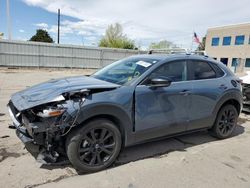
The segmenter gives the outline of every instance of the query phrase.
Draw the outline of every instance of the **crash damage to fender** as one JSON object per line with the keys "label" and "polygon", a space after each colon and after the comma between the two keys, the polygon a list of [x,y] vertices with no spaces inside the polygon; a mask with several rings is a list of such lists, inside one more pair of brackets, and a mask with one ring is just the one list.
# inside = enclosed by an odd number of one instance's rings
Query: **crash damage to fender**
{"label": "crash damage to fender", "polygon": [[80,112],[82,108],[86,98],[96,93],[112,90],[120,86],[90,77],[82,76],[74,77],[53,80],[34,86],[13,94],[8,104],[9,113],[14,125],[9,127],[16,129],[16,133],[19,139],[24,143],[26,148],[39,162],[46,163],[56,163],[65,156],[65,146],[64,148],[65,137],[73,127],[77,126],[81,122],[78,122]]}

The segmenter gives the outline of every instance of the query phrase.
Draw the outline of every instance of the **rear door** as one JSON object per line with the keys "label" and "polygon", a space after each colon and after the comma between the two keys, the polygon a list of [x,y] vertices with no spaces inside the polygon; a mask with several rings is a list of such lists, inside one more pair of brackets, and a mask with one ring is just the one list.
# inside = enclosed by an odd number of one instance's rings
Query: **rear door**
{"label": "rear door", "polygon": [[203,60],[189,60],[188,64],[189,80],[192,84],[192,89],[191,104],[189,112],[189,118],[190,122],[188,125],[188,130],[198,129],[207,127],[213,125],[214,118],[212,114],[215,107],[219,98],[226,89],[227,89],[225,81],[223,77],[225,73],[216,65],[207,61]]}
{"label": "rear door", "polygon": [[187,127],[189,106],[191,101],[190,94],[190,83],[186,83],[187,76],[186,61],[183,60],[179,61],[170,62],[166,63],[154,71],[152,73],[148,78],[165,77],[169,78],[173,81],[170,86],[166,87],[153,88],[145,83],[138,85],[135,91],[135,130],[138,136],[143,136],[149,138],[157,137],[176,133],[185,131]]}

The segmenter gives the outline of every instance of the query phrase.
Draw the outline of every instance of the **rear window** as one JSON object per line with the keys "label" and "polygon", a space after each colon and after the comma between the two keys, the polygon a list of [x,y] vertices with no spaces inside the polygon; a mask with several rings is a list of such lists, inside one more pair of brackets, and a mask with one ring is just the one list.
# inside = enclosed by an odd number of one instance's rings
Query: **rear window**
{"label": "rear window", "polygon": [[218,65],[212,64],[212,66],[216,73],[216,77],[218,78],[224,76],[225,73],[224,72]]}
{"label": "rear window", "polygon": [[202,61],[196,61],[194,60],[190,62],[191,64],[191,80],[197,80],[208,79],[217,78],[216,73],[212,67],[206,62]]}

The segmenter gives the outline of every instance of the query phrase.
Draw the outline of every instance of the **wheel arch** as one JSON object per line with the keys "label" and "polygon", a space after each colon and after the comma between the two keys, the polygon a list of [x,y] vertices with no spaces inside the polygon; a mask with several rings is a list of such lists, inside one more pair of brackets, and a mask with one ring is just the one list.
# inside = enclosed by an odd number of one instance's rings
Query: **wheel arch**
{"label": "wheel arch", "polygon": [[94,119],[103,119],[101,118],[107,119],[113,122],[117,127],[120,130],[122,138],[122,145],[124,146],[129,145],[130,142],[133,142],[132,131],[133,133],[133,124],[131,118],[127,112],[121,108],[121,107],[109,104],[104,104],[106,105],[92,106],[92,105],[88,107],[83,109],[78,120],[79,125],[76,127],[83,126],[88,122]]}
{"label": "wheel arch", "polygon": [[222,107],[228,104],[230,104],[236,107],[238,114],[240,114],[242,107],[242,96],[240,92],[238,91],[234,91],[232,92],[228,92],[223,95],[217,103],[216,107],[214,109],[213,113],[215,118]]}

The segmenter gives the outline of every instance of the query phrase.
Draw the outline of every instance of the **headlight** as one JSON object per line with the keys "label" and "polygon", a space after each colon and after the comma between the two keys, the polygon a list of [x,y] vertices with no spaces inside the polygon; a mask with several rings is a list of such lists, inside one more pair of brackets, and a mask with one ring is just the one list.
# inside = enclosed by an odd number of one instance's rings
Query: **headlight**
{"label": "headlight", "polygon": [[39,112],[38,111],[37,116],[44,118],[51,117],[55,117],[60,115],[64,113],[66,109],[62,108],[61,109],[57,108],[47,108],[49,109],[45,109],[41,112]]}

